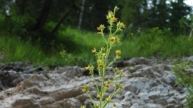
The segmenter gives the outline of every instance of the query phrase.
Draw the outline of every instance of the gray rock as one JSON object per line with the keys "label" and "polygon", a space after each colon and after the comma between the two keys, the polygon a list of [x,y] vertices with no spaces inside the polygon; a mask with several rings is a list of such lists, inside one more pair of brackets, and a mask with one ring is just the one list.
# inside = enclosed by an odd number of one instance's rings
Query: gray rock
{"label": "gray rock", "polygon": [[167,102],[169,104],[175,104],[173,105],[178,104],[178,101],[174,98],[172,97],[168,99]]}
{"label": "gray rock", "polygon": [[153,101],[157,104],[163,105],[164,106],[168,104],[166,99],[162,98],[158,98],[160,99],[156,99]]}
{"label": "gray rock", "polygon": [[153,100],[158,99],[163,97],[160,95],[161,93],[161,91],[151,91],[149,94],[149,98]]}
{"label": "gray rock", "polygon": [[133,92],[127,91],[125,94],[124,101],[128,101],[136,99],[137,97]]}
{"label": "gray rock", "polygon": [[[97,94],[96,89],[93,85],[95,81],[88,75],[84,75],[85,68],[77,66],[68,66],[60,67],[54,70],[47,71],[43,70],[38,70],[41,68],[30,68],[24,64],[20,63],[13,63],[8,66],[4,65],[0,65],[0,88],[4,91],[0,91],[0,108],[80,108],[81,105],[85,105],[89,108],[92,103],[86,94],[86,93],[81,91],[82,87],[86,84],[90,84],[91,95],[94,99],[95,102],[98,102],[96,95]],[[110,101],[109,106],[113,106],[115,102],[118,108],[182,108],[186,108],[186,96],[189,94],[186,88],[182,86],[178,87],[174,86],[175,82],[175,76],[171,69],[172,62],[168,61],[166,65],[164,61],[158,62],[154,60],[143,58],[133,58],[129,60],[122,61],[124,67],[119,68],[123,69],[125,73],[123,77],[117,80],[125,86],[123,90],[113,97],[111,103]],[[105,98],[111,95],[114,90],[113,83],[112,86],[108,88],[106,93],[104,95]],[[113,77],[112,67],[107,69],[108,73],[107,80]],[[102,79],[96,75],[96,80],[99,81]],[[9,84],[15,85],[10,88]],[[128,66],[132,66],[129,69]],[[7,88],[4,88],[6,84]],[[13,67],[17,67],[17,69]],[[109,108],[108,106],[105,108]]]}
{"label": "gray rock", "polygon": [[174,86],[175,82],[175,77],[174,73],[173,73],[170,71],[164,71],[165,74],[164,75],[162,79],[164,82],[172,86]]}
{"label": "gray rock", "polygon": [[182,62],[183,61],[193,62],[193,56],[189,56],[191,57],[186,57],[182,58]]}
{"label": "gray rock", "polygon": [[147,106],[145,104],[135,103],[129,108],[147,108]]}
{"label": "gray rock", "polygon": [[163,108],[163,106],[158,104],[148,103],[147,102],[147,107],[145,108]]}

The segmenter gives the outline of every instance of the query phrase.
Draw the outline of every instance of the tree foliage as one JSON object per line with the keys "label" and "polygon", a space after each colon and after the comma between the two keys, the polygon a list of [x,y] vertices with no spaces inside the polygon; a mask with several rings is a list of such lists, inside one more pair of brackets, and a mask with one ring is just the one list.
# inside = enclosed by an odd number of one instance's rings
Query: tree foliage
{"label": "tree foliage", "polygon": [[[63,30],[68,26],[74,27],[78,27],[81,12],[83,13],[81,27],[81,29],[96,30],[96,28],[100,23],[106,24],[106,15],[110,9],[111,11],[116,4],[121,8],[121,14],[116,15],[129,26],[131,23],[135,27],[147,28],[158,27],[162,29],[169,28],[175,35],[182,31],[179,25],[179,20],[186,17],[191,12],[191,8],[185,4],[184,5],[184,0],[178,0],[174,1],[168,0],[111,0],[84,0],[84,5],[82,4],[82,0],[32,0],[34,1],[28,0],[0,0],[0,26],[1,32],[7,33],[19,36],[23,39],[33,40],[33,42],[38,40],[45,46],[49,45],[53,40],[57,40],[58,31]],[[81,11],[81,6],[83,6],[85,10]]]}
{"label": "tree foliage", "polygon": [[131,23],[136,27],[140,27],[149,28],[158,27],[162,29],[169,28],[173,34],[178,34],[180,30],[179,21],[180,19],[185,18],[191,13],[191,7],[185,4],[183,0],[172,1],[168,0],[120,0],[119,2],[122,6],[122,16],[121,16],[124,22],[128,25]]}

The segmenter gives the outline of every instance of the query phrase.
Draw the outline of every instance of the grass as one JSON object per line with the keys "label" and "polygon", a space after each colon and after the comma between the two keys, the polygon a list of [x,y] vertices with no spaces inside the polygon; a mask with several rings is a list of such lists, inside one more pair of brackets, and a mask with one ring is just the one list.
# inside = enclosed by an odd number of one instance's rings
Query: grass
{"label": "grass", "polygon": [[57,53],[54,55],[45,54],[41,49],[39,44],[37,43],[35,46],[33,43],[33,45],[28,41],[23,41],[20,39],[13,36],[11,37],[7,35],[2,35],[0,38],[0,52],[2,59],[0,59],[2,63],[3,62],[7,63],[9,62],[20,61],[22,62],[31,61],[35,66],[40,65],[46,66],[53,65],[62,65],[70,63],[68,62],[62,58],[61,57],[59,53]]}
{"label": "grass", "polygon": [[[18,61],[23,61],[23,62],[27,60],[32,61],[40,62],[43,58],[44,56],[44,55],[36,45],[31,45],[31,43],[29,42],[24,42],[22,41],[18,38],[6,36],[1,36],[0,39],[0,44],[1,42],[0,47],[1,49],[0,50],[4,57],[3,61],[7,62]],[[42,59],[40,59],[41,57]]]}
{"label": "grass", "polygon": [[154,56],[163,58],[176,57],[189,56],[193,54],[193,38],[188,38],[188,36],[173,36],[170,34],[165,34],[165,32],[160,30],[158,31],[161,33],[156,34],[153,32],[157,32],[155,31],[152,32],[150,29],[151,32],[147,32],[139,36],[134,36],[136,35],[131,36],[123,41],[123,45],[121,46],[123,53],[123,58],[132,57],[139,57],[141,56],[146,57],[150,57]]}
{"label": "grass", "polygon": [[[82,31],[75,29],[71,28],[67,28],[67,29],[59,32],[58,38],[63,41],[65,46],[61,46],[60,52],[55,52],[51,54],[47,54],[43,52],[40,48],[38,42],[36,45],[32,45],[29,41],[23,41],[18,38],[11,36],[11,37],[6,34],[0,36],[0,53],[3,58],[4,59],[0,59],[3,63],[4,62],[23,61],[21,62],[30,61],[37,65],[45,65],[43,66],[52,65],[76,65],[85,66],[90,63],[94,63],[94,57],[90,52],[93,47],[99,48],[105,44],[99,35],[95,32]],[[116,47],[122,51],[122,58],[124,59],[134,57],[148,57],[157,56],[161,58],[176,57],[189,56],[193,54],[193,39],[186,36],[180,36],[176,37],[166,33],[164,31],[152,29],[147,32],[143,33],[139,36],[134,34],[135,35],[129,36],[129,35],[122,39],[122,44]],[[61,52],[64,54],[61,56]],[[57,43],[54,44],[57,45]]]}

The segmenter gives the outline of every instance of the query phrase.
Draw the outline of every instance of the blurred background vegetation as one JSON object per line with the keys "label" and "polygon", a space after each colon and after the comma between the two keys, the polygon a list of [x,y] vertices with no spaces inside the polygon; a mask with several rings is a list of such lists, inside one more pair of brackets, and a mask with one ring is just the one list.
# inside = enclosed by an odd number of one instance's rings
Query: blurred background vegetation
{"label": "blurred background vegetation", "polygon": [[[118,6],[120,10],[117,14],[118,20],[123,21],[126,25],[125,29],[120,35],[122,43],[118,47],[122,52],[122,59],[128,59],[134,57],[145,57],[162,59],[173,58],[180,58],[184,56],[189,56],[193,55],[193,18],[192,7],[185,4],[185,0],[0,0],[0,62],[7,63],[17,61],[27,62],[30,61],[35,66],[45,66],[49,68],[66,65],[74,65],[85,66],[90,63],[94,64],[95,59],[93,54],[91,54],[91,49],[94,47],[99,48],[104,45],[102,38],[96,33],[96,27],[102,24],[107,24],[106,15],[108,11],[113,10],[114,6]],[[185,81],[189,80],[188,84],[191,85],[190,97],[187,98],[189,103],[193,102],[192,82],[186,77],[181,77],[183,67],[176,66],[175,72],[177,76],[177,79],[181,79]],[[107,33],[106,29],[105,33]],[[190,104],[191,108],[192,104]]]}
{"label": "blurred background vegetation", "polygon": [[128,26],[126,28],[121,35],[122,43],[119,47],[122,51],[124,60],[133,57],[145,56],[146,57],[158,57],[162,58],[175,57],[189,56],[193,54],[193,39],[191,38],[193,27],[192,8],[184,3],[185,0],[32,0],[0,0],[0,59],[2,62],[23,61],[30,61],[36,64],[55,66],[62,65],[79,65],[84,66],[91,62],[91,64],[94,60],[93,56],[89,51],[94,47],[99,48],[103,44],[101,38],[99,38],[96,32],[96,27],[101,24],[107,24],[106,14],[116,6],[120,7],[120,10],[116,16]]}

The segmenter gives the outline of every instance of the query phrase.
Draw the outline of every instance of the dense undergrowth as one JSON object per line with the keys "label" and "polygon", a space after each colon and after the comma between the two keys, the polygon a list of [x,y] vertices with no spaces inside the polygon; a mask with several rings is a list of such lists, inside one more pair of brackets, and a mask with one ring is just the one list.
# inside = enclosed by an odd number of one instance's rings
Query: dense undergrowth
{"label": "dense undergrowth", "polygon": [[[59,41],[53,42],[51,47],[46,49],[49,51],[42,51],[41,47],[39,42],[32,43],[29,41],[24,41],[20,39],[15,36],[9,36],[9,34],[1,33],[0,39],[0,43],[1,61],[4,62],[23,61],[23,62],[27,61],[31,61],[35,65],[51,66],[64,65],[76,65],[85,66],[89,63],[93,62],[93,55],[89,53],[94,46],[99,48],[102,44],[104,44],[102,40],[95,32],[81,31],[72,28],[68,28],[65,30],[59,32],[58,39]],[[132,33],[125,35],[120,34],[122,37],[122,43],[118,46],[122,53],[122,58],[127,59],[133,57],[142,57],[140,56],[149,57],[156,57],[163,58],[189,56],[193,54],[193,39],[186,36],[173,36],[167,31],[160,30],[157,28],[153,28],[139,33],[134,34]]]}

